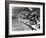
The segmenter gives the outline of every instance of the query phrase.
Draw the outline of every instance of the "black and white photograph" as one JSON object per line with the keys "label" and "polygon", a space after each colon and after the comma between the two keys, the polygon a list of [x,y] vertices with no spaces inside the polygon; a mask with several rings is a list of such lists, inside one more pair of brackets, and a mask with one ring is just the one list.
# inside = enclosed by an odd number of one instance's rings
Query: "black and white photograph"
{"label": "black and white photograph", "polygon": [[43,18],[45,18],[43,16],[44,12],[43,14],[44,9],[43,11],[44,7],[43,9],[43,3],[36,3],[34,4],[30,3],[32,4],[25,2],[26,3],[22,2],[24,3],[20,2],[22,3],[12,3],[8,4],[8,20],[9,18],[8,23],[8,35],[22,35],[26,34],[26,35],[30,34],[34,35],[32,34],[36,35],[34,34],[38,35],[36,34],[40,35],[38,34],[43,34],[44,30],[44,22],[43,24],[44,20]]}
{"label": "black and white photograph", "polygon": [[40,30],[40,8],[36,8],[26,7],[12,7],[12,31],[30,31],[37,30],[35,31]]}

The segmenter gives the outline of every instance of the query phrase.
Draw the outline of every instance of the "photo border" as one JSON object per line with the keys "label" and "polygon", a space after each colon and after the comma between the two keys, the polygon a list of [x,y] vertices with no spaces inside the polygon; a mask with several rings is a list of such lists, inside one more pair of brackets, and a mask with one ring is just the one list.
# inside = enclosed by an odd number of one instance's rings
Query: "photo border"
{"label": "photo border", "polygon": [[[39,2],[30,2],[18,1],[5,1],[5,37],[19,37],[30,36],[36,36],[45,35],[45,3]],[[17,3],[21,4],[19,3],[24,4],[30,4],[39,5],[43,5],[43,33],[32,34],[28,34],[16,35],[9,35],[9,29],[8,25],[9,27],[8,21],[9,23],[9,4],[15,4]]]}

